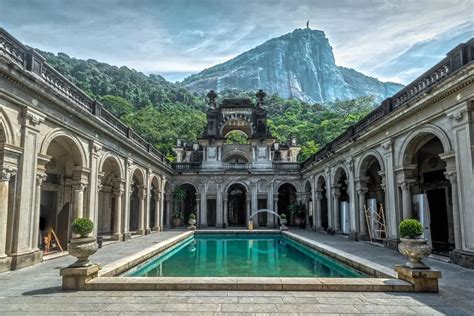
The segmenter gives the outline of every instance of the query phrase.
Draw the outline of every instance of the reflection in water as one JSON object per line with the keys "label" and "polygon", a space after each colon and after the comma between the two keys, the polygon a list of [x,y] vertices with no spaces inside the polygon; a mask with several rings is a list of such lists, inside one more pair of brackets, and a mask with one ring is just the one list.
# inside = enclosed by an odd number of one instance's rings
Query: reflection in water
{"label": "reflection in water", "polygon": [[282,236],[269,234],[257,235],[198,235],[155,258],[138,269],[128,274],[135,276],[256,276],[277,277],[281,276],[292,277],[361,277],[360,273],[336,261]]}

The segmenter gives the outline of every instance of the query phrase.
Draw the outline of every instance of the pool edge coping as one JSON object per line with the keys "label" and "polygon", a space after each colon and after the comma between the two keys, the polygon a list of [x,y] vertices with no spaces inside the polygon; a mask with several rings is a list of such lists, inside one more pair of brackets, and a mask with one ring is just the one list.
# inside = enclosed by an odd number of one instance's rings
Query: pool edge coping
{"label": "pool edge coping", "polygon": [[145,277],[118,277],[123,273],[195,234],[195,231],[186,231],[142,250],[134,254],[115,261],[106,265],[98,272],[98,276],[86,282],[85,290],[259,290],[278,291],[285,290],[308,291],[346,291],[369,292],[410,292],[414,291],[413,285],[397,278],[396,272],[387,273],[389,269],[380,265],[329,246],[304,237],[289,231],[265,230],[200,230],[196,234],[217,233],[280,233],[289,238],[297,241],[332,258],[336,259],[351,267],[368,274],[368,278],[309,278],[287,277]]}

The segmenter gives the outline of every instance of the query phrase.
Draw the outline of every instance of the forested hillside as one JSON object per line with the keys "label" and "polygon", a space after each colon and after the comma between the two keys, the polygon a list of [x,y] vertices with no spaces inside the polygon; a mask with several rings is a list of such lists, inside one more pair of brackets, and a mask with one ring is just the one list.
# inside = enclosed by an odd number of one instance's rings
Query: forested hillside
{"label": "forested hillside", "polygon": [[[131,127],[150,141],[161,151],[173,159],[171,149],[178,138],[193,144],[201,134],[206,122],[206,101],[205,96],[190,92],[180,85],[171,83],[157,75],[147,75],[125,67],[118,67],[92,60],[83,60],[72,58],[63,53],[55,54],[40,51],[49,63],[90,96],[99,100],[111,111]],[[348,101],[339,101],[327,104],[308,104],[295,99],[283,99],[276,95],[271,95],[266,97],[266,106],[268,110],[270,128],[274,136],[281,142],[288,140],[291,136],[295,137],[302,146],[301,160],[303,160],[371,110],[374,103],[370,96]],[[231,90],[221,92],[218,98],[235,97],[247,97],[254,99],[255,90],[246,92]]]}

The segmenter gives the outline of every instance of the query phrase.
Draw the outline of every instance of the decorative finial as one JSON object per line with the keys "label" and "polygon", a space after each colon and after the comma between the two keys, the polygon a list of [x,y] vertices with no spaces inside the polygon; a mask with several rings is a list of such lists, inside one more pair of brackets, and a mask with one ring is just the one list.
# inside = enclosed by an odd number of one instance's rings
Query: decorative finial
{"label": "decorative finial", "polygon": [[309,19],[306,23],[306,28],[309,29],[310,29],[309,24]]}
{"label": "decorative finial", "polygon": [[259,108],[263,108],[264,103],[264,99],[266,95],[266,93],[261,89],[256,93],[257,101],[257,105]]}
{"label": "decorative finial", "polygon": [[218,97],[217,93],[213,90],[209,90],[211,91],[207,94],[208,100],[209,98],[209,103],[208,103],[212,109],[215,109],[216,107],[216,98]]}

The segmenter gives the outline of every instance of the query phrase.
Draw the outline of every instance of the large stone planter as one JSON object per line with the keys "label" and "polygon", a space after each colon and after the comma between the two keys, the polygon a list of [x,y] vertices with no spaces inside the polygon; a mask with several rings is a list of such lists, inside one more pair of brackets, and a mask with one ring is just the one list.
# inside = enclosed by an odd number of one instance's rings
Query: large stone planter
{"label": "large stone planter", "polygon": [[172,218],[172,226],[176,228],[177,227],[181,226],[181,222],[182,222],[181,218]]}
{"label": "large stone planter", "polygon": [[74,238],[69,241],[67,249],[69,254],[77,258],[77,261],[69,267],[87,267],[93,264],[87,259],[96,252],[98,248],[97,242],[95,237],[87,237],[83,238]]}
{"label": "large stone planter", "polygon": [[429,269],[429,267],[424,264],[421,260],[426,257],[431,253],[432,249],[427,243],[426,239],[420,238],[416,239],[400,238],[401,242],[399,243],[398,248],[400,253],[408,257],[409,261],[406,264],[407,267],[414,269]]}

